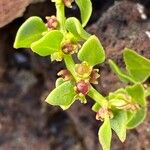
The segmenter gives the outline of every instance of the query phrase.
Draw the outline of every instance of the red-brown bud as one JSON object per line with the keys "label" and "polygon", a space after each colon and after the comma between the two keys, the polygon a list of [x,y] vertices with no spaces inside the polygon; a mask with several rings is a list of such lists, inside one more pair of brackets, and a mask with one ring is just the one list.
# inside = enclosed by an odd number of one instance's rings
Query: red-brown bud
{"label": "red-brown bud", "polygon": [[57,75],[62,77],[65,81],[70,80],[72,77],[71,73],[66,69],[62,70],[57,73]]}
{"label": "red-brown bud", "polygon": [[58,26],[58,20],[57,20],[56,16],[52,16],[50,17],[46,17],[47,21],[47,25],[49,29],[53,29],[52,30],[57,28]]}
{"label": "red-brown bud", "polygon": [[99,70],[100,69],[93,69],[90,75],[90,83],[94,84],[98,84],[98,80],[96,80],[100,77]]}
{"label": "red-brown bud", "polygon": [[69,42],[64,42],[62,46],[62,50],[64,54],[73,54],[78,52],[79,46],[78,44],[68,41]]}
{"label": "red-brown bud", "polygon": [[76,91],[78,94],[82,94],[84,96],[87,94],[90,88],[90,84],[87,80],[87,82],[83,80],[82,80],[78,82],[77,81],[76,87]]}

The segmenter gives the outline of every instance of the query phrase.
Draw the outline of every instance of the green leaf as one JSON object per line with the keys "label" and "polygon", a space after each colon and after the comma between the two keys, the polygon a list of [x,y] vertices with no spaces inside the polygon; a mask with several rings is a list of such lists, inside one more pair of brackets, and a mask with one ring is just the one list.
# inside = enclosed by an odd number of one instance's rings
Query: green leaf
{"label": "green leaf", "polygon": [[[122,99],[120,96],[121,95],[123,95],[127,93],[125,89],[123,88],[121,88],[113,92],[110,92],[108,97],[109,101],[112,99],[116,99],[116,96],[118,100],[119,98],[120,97],[120,99]],[[117,96],[119,95],[119,97]]]}
{"label": "green leaf", "polygon": [[99,40],[96,36],[95,37],[94,35],[90,37],[83,45],[78,54],[78,56],[79,60],[84,61],[85,61],[92,66],[93,66],[100,63],[104,62],[105,58],[105,53],[103,48]]}
{"label": "green leaf", "polygon": [[47,29],[47,28],[41,18],[37,17],[31,17],[25,21],[19,29],[17,33],[16,38],[14,44],[14,48],[30,48],[31,44],[36,41],[40,39],[42,37],[42,33],[48,30]]}
{"label": "green leaf", "polygon": [[147,59],[138,54],[134,51],[126,48],[124,51],[124,58],[127,70],[129,73],[134,79],[135,80],[138,82],[144,82],[150,75],[150,60]]}
{"label": "green leaf", "polygon": [[39,40],[35,42],[31,45],[31,49],[34,50],[32,51],[40,55],[41,56],[47,56],[52,54],[57,51],[59,51],[61,47],[61,43],[63,38],[63,34],[59,31],[58,30],[54,30],[49,32]]}
{"label": "green leaf", "polygon": [[60,107],[64,110],[66,110],[71,107],[71,106],[75,101],[77,99],[73,99],[72,103],[69,103],[71,104],[64,106],[66,105],[61,105]]}
{"label": "green leaf", "polygon": [[132,98],[132,99],[134,102],[139,104],[140,106],[145,107],[146,106],[146,102],[144,90],[143,86],[140,84],[135,84],[137,85],[130,86],[126,88],[126,90],[128,93]]}
{"label": "green leaf", "polygon": [[80,10],[81,16],[82,24],[83,28],[87,23],[88,22],[90,17],[92,13],[92,5],[91,0],[75,0],[75,1],[77,4]]}
{"label": "green leaf", "polygon": [[119,110],[117,110],[113,112],[114,117],[112,118],[110,122],[111,122],[111,126],[112,128],[118,136],[121,141],[124,142],[126,138],[126,131],[127,117],[127,113],[125,111]]}
{"label": "green leaf", "polygon": [[141,84],[137,84],[133,86],[131,86],[126,88],[126,90],[128,93],[132,98],[134,102],[138,103],[141,107],[139,110],[131,112],[128,112],[128,121],[127,128],[132,129],[130,128],[134,128],[136,127],[144,121],[146,114],[146,100],[143,86]]}
{"label": "green leaf", "polygon": [[135,112],[128,112],[128,120],[127,127],[128,129],[132,129],[135,128],[143,122],[146,116],[146,112],[147,112],[146,108],[141,108],[141,109]]}
{"label": "green leaf", "polygon": [[74,98],[76,94],[74,90],[74,85],[71,81],[67,81],[63,83],[52,91],[48,96],[45,101],[49,104],[52,105],[68,107],[71,105],[74,100]]}
{"label": "green leaf", "polygon": [[128,82],[135,83],[134,79],[121,70],[115,63],[114,61],[110,60],[108,61],[111,68],[118,76],[120,80],[124,82]]}
{"label": "green leaf", "polygon": [[55,87],[57,87],[61,85],[61,84],[65,82],[63,78],[62,79],[61,77],[57,79],[55,83]]}
{"label": "green leaf", "polygon": [[92,110],[95,112],[99,112],[98,111],[101,107],[97,102],[92,106]]}
{"label": "green leaf", "polygon": [[104,122],[100,128],[98,133],[99,139],[100,142],[103,148],[103,150],[110,150],[111,141],[112,135],[112,133],[110,123],[109,117],[106,117],[104,121]]}
{"label": "green leaf", "polygon": [[66,29],[74,35],[77,40],[83,39],[86,40],[90,37],[90,34],[85,31],[79,21],[79,20],[74,17],[71,17],[67,19],[65,23]]}

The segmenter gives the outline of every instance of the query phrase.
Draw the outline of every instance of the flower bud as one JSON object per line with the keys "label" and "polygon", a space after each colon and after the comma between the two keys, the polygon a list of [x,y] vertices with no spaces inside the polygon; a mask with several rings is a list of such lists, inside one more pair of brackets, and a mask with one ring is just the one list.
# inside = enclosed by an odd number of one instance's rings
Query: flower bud
{"label": "flower bud", "polygon": [[66,7],[71,8],[72,8],[72,2],[73,4],[74,0],[63,0],[64,3]]}
{"label": "flower bud", "polygon": [[90,84],[87,80],[87,82],[83,80],[82,80],[76,83],[76,91],[80,96],[84,96],[87,95],[88,92],[90,88]]}
{"label": "flower bud", "polygon": [[49,29],[53,29],[52,30],[57,28],[58,26],[58,21],[56,17],[57,16],[53,16],[49,17],[46,17],[47,22],[47,26]]}
{"label": "flower bud", "polygon": [[70,80],[72,77],[71,73],[66,69],[62,70],[57,73],[57,75],[62,77],[65,81]]}
{"label": "flower bud", "polygon": [[64,54],[73,54],[78,52],[79,46],[78,44],[68,41],[69,42],[64,42],[62,46],[62,50]]}

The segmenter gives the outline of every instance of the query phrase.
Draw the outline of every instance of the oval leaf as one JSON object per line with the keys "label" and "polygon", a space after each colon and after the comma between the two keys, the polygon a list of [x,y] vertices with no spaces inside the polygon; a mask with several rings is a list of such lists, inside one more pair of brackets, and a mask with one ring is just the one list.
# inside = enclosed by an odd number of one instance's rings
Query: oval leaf
{"label": "oval leaf", "polygon": [[93,66],[100,63],[104,62],[105,58],[105,53],[103,48],[99,40],[96,36],[94,36],[94,35],[90,37],[83,45],[78,54],[78,58],[82,61],[85,61],[92,66]]}
{"label": "oval leaf", "polygon": [[112,133],[110,123],[109,117],[106,117],[104,121],[104,122],[100,128],[98,133],[99,139],[100,142],[103,148],[103,150],[110,150],[111,141],[112,135]]}
{"label": "oval leaf", "polygon": [[146,111],[147,113],[146,108],[141,108],[141,109],[135,112],[128,112],[128,120],[127,127],[128,129],[132,129],[135,128],[143,122],[146,116]]}
{"label": "oval leaf", "polygon": [[144,89],[142,85],[140,84],[135,84],[137,85],[130,86],[126,88],[126,90],[128,93],[132,98],[134,102],[139,104],[140,106],[145,107],[146,107],[146,102]]}
{"label": "oval leaf", "polygon": [[116,73],[121,81],[126,82],[136,83],[135,82],[132,78],[133,77],[131,77],[124,72],[116,65],[114,61],[110,60],[108,61],[110,66],[114,73]]}
{"label": "oval leaf", "polygon": [[128,49],[126,48],[124,52],[124,58],[127,70],[129,73],[134,79],[135,80],[138,82],[144,82],[150,75],[150,60],[147,59],[138,54],[134,51],[130,49]]}
{"label": "oval leaf", "polygon": [[57,87],[64,83],[66,81],[64,79],[60,77],[60,78],[57,79],[55,83],[55,87]]}
{"label": "oval leaf", "polygon": [[83,39],[87,40],[90,36],[90,34],[85,31],[79,21],[79,20],[74,17],[71,17],[67,19],[65,23],[66,29],[70,32],[75,36],[75,38],[79,39],[77,40]]}
{"label": "oval leaf", "polygon": [[81,17],[82,23],[83,28],[87,23],[88,22],[90,17],[92,13],[92,5],[91,0],[75,0],[75,1],[77,4],[80,10]]}
{"label": "oval leaf", "polygon": [[115,110],[117,111],[113,112],[114,117],[112,118],[110,122],[111,122],[111,127],[115,132],[118,136],[121,141],[124,142],[126,138],[126,131],[127,117],[127,113],[125,111],[119,110]]}
{"label": "oval leaf", "polygon": [[40,55],[41,56],[46,56],[50,55],[59,50],[60,50],[61,46],[62,38],[63,40],[63,35],[60,31],[56,30],[54,30],[49,32],[39,40],[35,42],[31,45],[31,49],[34,50],[32,51]]}
{"label": "oval leaf", "polygon": [[72,82],[68,81],[64,83],[63,83],[53,90],[48,96],[45,101],[49,104],[52,105],[60,106],[64,106],[66,107],[71,105],[74,100],[74,98],[76,94],[74,90],[74,84],[73,86]]}
{"label": "oval leaf", "polygon": [[17,33],[16,38],[14,44],[14,48],[30,48],[31,44],[36,41],[40,39],[42,37],[42,33],[46,31],[47,29],[47,28],[41,18],[37,17],[31,17],[25,21],[19,29]]}

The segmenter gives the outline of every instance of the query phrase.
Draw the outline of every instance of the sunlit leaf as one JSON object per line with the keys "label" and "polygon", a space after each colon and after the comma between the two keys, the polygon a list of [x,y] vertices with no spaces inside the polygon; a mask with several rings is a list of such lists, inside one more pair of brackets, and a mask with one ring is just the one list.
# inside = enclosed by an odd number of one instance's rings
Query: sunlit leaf
{"label": "sunlit leaf", "polygon": [[80,10],[81,17],[82,23],[83,28],[87,23],[88,22],[92,12],[92,5],[91,0],[75,0],[75,1],[77,4]]}
{"label": "sunlit leaf", "polygon": [[104,122],[100,128],[98,133],[99,139],[100,142],[103,148],[103,150],[110,150],[111,141],[112,135],[111,127],[110,122],[110,121],[109,117],[106,117],[104,121]]}
{"label": "sunlit leaf", "polygon": [[42,37],[42,33],[46,31],[47,29],[47,28],[41,18],[37,17],[31,17],[25,21],[19,29],[17,33],[16,38],[14,44],[14,48],[30,48],[31,44],[36,41],[40,39]]}
{"label": "sunlit leaf", "polygon": [[146,116],[146,112],[147,112],[146,108],[141,108],[140,110],[133,112],[128,112],[128,120],[127,127],[128,129],[132,129],[135,128],[143,122]]}
{"label": "sunlit leaf", "polygon": [[63,78],[62,79],[61,77],[57,79],[55,83],[56,88],[57,87],[61,85],[61,84],[65,82]]}
{"label": "sunlit leaf", "polygon": [[105,53],[103,48],[99,40],[96,36],[95,37],[94,35],[90,37],[83,45],[78,54],[78,56],[79,60],[84,61],[85,61],[92,66],[93,66],[100,63],[104,62],[105,58]]}
{"label": "sunlit leaf", "polygon": [[132,99],[134,102],[139,104],[143,107],[147,106],[146,105],[146,102],[144,90],[143,86],[140,84],[135,84],[137,85],[130,86],[126,88],[126,90],[128,93],[132,98]]}
{"label": "sunlit leaf", "polygon": [[90,34],[85,31],[79,21],[79,20],[74,17],[71,17],[67,19],[65,25],[67,30],[72,33],[75,37],[75,38],[79,39],[77,40],[83,39],[87,40],[90,36]]}
{"label": "sunlit leaf", "polygon": [[74,100],[74,98],[76,94],[74,90],[74,84],[70,81],[66,81],[68,82],[65,82],[60,85],[51,92],[46,99],[46,101],[48,104],[53,105],[59,106],[66,107],[70,106]]}
{"label": "sunlit leaf", "polygon": [[61,46],[62,38],[63,40],[63,35],[60,31],[56,30],[54,30],[49,32],[39,40],[35,42],[31,45],[31,49],[34,50],[32,51],[40,55],[41,56],[46,56],[50,55],[59,50],[60,50]]}
{"label": "sunlit leaf", "polygon": [[150,60],[147,59],[138,54],[134,51],[130,49],[127,49],[127,47],[124,51],[124,58],[127,70],[129,73],[134,79],[135,80],[138,82],[144,82],[150,75]]}
{"label": "sunlit leaf", "polygon": [[114,117],[111,119],[111,126],[112,128],[118,136],[121,141],[124,142],[126,138],[126,131],[127,117],[127,113],[125,111],[121,110],[117,110],[113,112]]}

